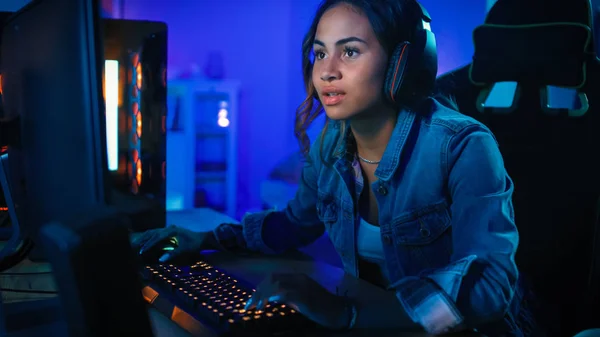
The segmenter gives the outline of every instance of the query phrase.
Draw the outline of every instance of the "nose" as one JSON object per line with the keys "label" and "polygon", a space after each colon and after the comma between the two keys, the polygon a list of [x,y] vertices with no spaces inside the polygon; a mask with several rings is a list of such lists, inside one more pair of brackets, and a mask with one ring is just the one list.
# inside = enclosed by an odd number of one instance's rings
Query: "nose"
{"label": "nose", "polygon": [[335,60],[330,59],[322,63],[322,66],[320,75],[320,79],[323,81],[330,82],[334,80],[338,80],[341,78],[341,74],[336,64]]}

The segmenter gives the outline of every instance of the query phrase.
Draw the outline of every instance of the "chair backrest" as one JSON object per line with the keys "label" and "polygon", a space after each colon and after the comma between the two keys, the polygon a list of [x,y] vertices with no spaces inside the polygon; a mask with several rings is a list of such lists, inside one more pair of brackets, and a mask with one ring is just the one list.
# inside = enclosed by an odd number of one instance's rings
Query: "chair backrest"
{"label": "chair backrest", "polygon": [[496,136],[508,171],[515,183],[514,203],[516,220],[521,238],[516,260],[522,273],[531,280],[535,293],[543,304],[543,321],[556,324],[548,328],[553,335],[562,336],[572,335],[590,324],[587,319],[592,309],[588,300],[590,268],[592,261],[593,234],[596,226],[596,213],[600,192],[600,132],[597,97],[599,68],[593,41],[593,24],[590,0],[527,0],[498,0],[488,15],[485,24],[474,30],[475,53],[471,64],[439,77],[437,81],[437,92],[452,96],[463,114],[471,116],[487,125]]}

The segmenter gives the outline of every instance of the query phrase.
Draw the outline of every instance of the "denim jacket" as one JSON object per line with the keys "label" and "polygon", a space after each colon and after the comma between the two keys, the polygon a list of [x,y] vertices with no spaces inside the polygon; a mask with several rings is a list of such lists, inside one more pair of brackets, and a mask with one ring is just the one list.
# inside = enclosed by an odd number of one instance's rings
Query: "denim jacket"
{"label": "denim jacket", "polygon": [[[433,99],[429,99],[418,112],[406,110],[400,111],[396,126],[375,175],[379,179],[370,186],[375,193],[379,209],[379,222],[388,275],[398,299],[415,324],[424,322],[434,306],[443,305],[454,315],[456,325],[490,331],[494,335],[522,335],[515,323],[518,270],[514,260],[519,238],[515,225],[512,202],[513,184],[505,169],[496,140],[488,128],[473,119],[443,106]],[[225,247],[243,246],[248,249],[268,253],[277,253],[311,244],[326,231],[340,256],[345,272],[360,277],[355,238],[359,219],[357,203],[362,187],[356,181],[351,164],[355,154],[348,140],[350,131],[341,136],[339,124],[332,122],[323,137],[322,153],[319,138],[311,148],[296,195],[285,210],[248,214],[243,218],[241,226],[222,225],[215,229],[217,240]]]}

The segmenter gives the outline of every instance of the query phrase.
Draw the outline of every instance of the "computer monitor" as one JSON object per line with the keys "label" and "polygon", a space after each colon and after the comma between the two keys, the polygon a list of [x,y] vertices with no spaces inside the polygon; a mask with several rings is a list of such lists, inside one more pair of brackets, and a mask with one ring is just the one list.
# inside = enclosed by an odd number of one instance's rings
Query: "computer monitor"
{"label": "computer monitor", "polygon": [[34,0],[9,19],[3,29],[1,50],[2,96],[5,115],[20,120],[19,141],[9,147],[8,159],[10,184],[21,229],[38,244],[38,253],[52,262],[63,310],[72,336],[126,335],[151,336],[152,332],[141,295],[141,285],[134,266],[134,256],[128,241],[128,216],[124,215],[127,204],[120,199],[113,187],[107,159],[107,132],[102,79],[104,59],[98,0]]}
{"label": "computer monitor", "polygon": [[[1,51],[2,61],[1,65],[4,110],[6,116],[17,116],[20,120],[20,144],[9,148],[10,179],[14,186],[14,198],[23,234],[35,239],[41,226],[54,220],[61,220],[75,212],[81,212],[109,203],[110,189],[107,167],[104,108],[101,77],[102,73],[102,47],[98,29],[99,22],[95,22],[75,12],[84,9],[91,14],[91,1],[60,2],[62,1],[33,1],[9,19],[3,30]],[[39,255],[42,251],[38,250],[32,255]]]}
{"label": "computer monitor", "polygon": [[[20,119],[19,141],[8,149],[13,195],[23,235],[36,241],[40,226],[49,221],[59,219],[73,210],[80,210],[100,204],[109,204],[130,216],[131,230],[138,231],[165,226],[166,220],[166,132],[164,125],[166,110],[166,82],[161,79],[166,71],[166,24],[158,22],[104,19],[99,22],[103,38],[96,42],[77,40],[78,30],[59,36],[67,26],[83,28],[81,22],[63,23],[61,27],[50,27],[43,35],[30,32],[33,28],[29,25],[23,29],[19,27],[21,12],[7,24],[1,49],[5,56],[2,65],[4,99],[2,121]],[[75,79],[64,75],[99,60],[99,69]],[[90,47],[92,43],[99,43],[97,55],[73,58],[72,51]],[[88,90],[80,82],[97,77],[101,84],[95,91]],[[35,261],[44,261],[43,253],[36,245],[29,258]],[[106,105],[90,108],[84,104],[100,98],[101,104],[104,93]],[[43,18],[42,24],[54,18]]]}

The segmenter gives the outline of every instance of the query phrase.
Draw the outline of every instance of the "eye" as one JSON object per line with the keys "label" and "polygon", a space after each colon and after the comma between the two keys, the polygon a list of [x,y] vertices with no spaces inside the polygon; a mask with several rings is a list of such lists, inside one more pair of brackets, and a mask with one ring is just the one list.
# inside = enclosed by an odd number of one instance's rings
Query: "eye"
{"label": "eye", "polygon": [[321,59],[325,58],[325,53],[321,51],[315,51],[314,54],[315,59],[318,60],[323,60]]}
{"label": "eye", "polygon": [[355,58],[359,55],[359,51],[355,48],[346,47],[344,50],[344,55],[349,58]]}

